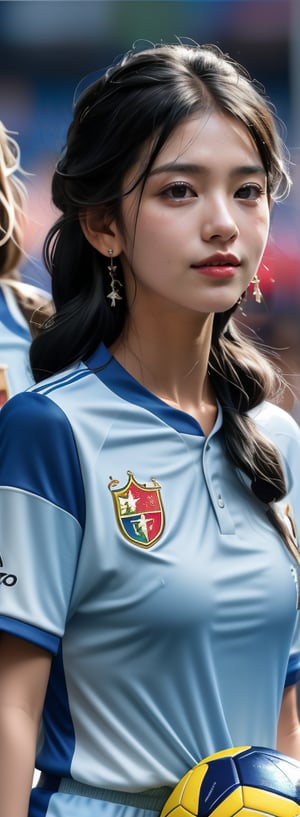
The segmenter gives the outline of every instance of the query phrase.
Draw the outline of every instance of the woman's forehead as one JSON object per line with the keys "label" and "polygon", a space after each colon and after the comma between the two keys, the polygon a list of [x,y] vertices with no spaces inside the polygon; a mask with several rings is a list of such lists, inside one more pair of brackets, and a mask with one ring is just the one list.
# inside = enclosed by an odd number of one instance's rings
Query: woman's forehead
{"label": "woman's forehead", "polygon": [[184,120],[176,126],[162,147],[153,164],[153,168],[166,158],[174,156],[174,160],[188,153],[192,154],[195,147],[195,151],[210,149],[212,145],[222,148],[224,139],[228,142],[232,142],[243,151],[258,154],[258,149],[250,131],[240,120],[232,115],[217,109],[201,112]]}
{"label": "woman's forehead", "polygon": [[[153,175],[172,165],[180,167],[186,162],[197,164],[210,163],[215,160],[225,163],[226,156],[233,161],[237,158],[240,164],[243,161],[261,163],[259,152],[250,130],[237,118],[230,114],[215,109],[210,111],[202,111],[181,121],[172,131],[160,149],[151,166],[149,172]],[[138,161],[128,172],[125,179],[125,188],[129,189],[140,180],[148,166],[155,140],[151,139],[144,146]]]}

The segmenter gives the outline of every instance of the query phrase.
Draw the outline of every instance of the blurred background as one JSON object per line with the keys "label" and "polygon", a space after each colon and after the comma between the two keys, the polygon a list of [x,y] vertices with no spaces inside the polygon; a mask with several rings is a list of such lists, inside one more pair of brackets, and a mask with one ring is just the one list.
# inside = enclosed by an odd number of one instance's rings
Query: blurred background
{"label": "blurred background", "polygon": [[279,118],[285,125],[284,137],[290,152],[293,189],[289,199],[273,208],[270,242],[259,272],[264,301],[258,306],[250,296],[237,317],[247,331],[260,337],[271,350],[277,350],[278,359],[291,386],[285,395],[285,406],[300,421],[300,113],[300,0],[142,0],[9,0],[0,3],[0,117],[10,131],[14,132],[21,148],[22,165],[29,174],[26,181],[28,192],[28,221],[26,229],[26,257],[20,273],[27,282],[51,288],[42,260],[42,243],[48,228],[58,215],[51,204],[50,183],[55,162],[64,144],[67,128],[71,118],[74,97],[113,61],[135,45],[138,49],[148,43],[175,42],[177,38],[216,44],[246,66],[252,76],[260,82],[275,105]]}

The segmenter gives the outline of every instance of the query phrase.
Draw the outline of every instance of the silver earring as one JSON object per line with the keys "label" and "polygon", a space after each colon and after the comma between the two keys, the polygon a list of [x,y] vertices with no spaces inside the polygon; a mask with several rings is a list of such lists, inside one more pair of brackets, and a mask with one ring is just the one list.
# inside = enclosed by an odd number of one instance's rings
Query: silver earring
{"label": "silver earring", "polygon": [[260,289],[260,280],[258,277],[257,272],[256,272],[252,279],[253,289],[253,294],[257,303],[261,303],[262,299],[262,293]]}
{"label": "silver earring", "polygon": [[111,301],[110,306],[115,307],[117,300],[123,300],[122,295],[120,295],[119,288],[123,284],[115,277],[115,273],[117,269],[117,266],[113,264],[113,250],[109,248],[108,252],[110,256],[110,259],[108,267],[108,271],[110,278],[111,286],[111,290],[106,297]]}

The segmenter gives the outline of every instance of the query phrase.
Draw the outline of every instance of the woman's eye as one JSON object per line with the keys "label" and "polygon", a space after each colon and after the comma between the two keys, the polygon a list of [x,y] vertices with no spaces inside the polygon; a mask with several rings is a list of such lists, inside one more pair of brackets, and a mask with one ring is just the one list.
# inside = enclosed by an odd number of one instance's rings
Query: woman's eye
{"label": "woman's eye", "polygon": [[246,184],[239,188],[235,195],[236,198],[245,200],[254,201],[258,199],[264,194],[265,190],[260,185],[254,184]]}
{"label": "woman's eye", "polygon": [[164,195],[171,199],[176,200],[180,200],[192,197],[196,195],[188,184],[183,182],[175,182],[170,185],[163,191],[163,195]]}

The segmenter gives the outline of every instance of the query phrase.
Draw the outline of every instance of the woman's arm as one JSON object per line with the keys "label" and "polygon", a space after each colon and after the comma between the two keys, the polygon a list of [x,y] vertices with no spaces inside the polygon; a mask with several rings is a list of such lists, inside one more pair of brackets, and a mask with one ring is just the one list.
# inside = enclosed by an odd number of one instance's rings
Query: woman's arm
{"label": "woman's arm", "polygon": [[0,804],[0,817],[27,817],[35,760],[36,744],[40,719],[47,687],[52,657],[48,652],[28,642],[5,633],[1,633],[0,638]]}
{"label": "woman's arm", "polygon": [[286,687],[283,696],[280,714],[278,723],[277,740],[277,750],[300,761],[300,729],[297,698],[297,685],[295,684],[290,686]]}

